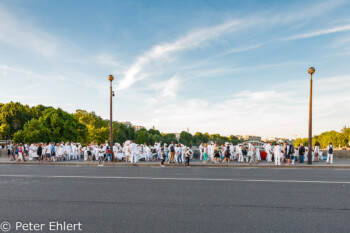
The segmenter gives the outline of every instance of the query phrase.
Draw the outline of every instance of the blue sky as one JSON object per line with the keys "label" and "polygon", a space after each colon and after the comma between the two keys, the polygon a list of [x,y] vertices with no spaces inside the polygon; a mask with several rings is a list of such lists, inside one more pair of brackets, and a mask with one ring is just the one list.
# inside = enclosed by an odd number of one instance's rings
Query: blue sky
{"label": "blue sky", "polygon": [[252,134],[267,137],[273,136],[293,138],[307,136],[308,117],[309,76],[307,71],[310,66],[315,66],[314,87],[314,134],[329,130],[339,130],[345,125],[350,125],[350,2],[343,0],[319,1],[114,1],[52,1],[34,0],[30,1],[6,0],[0,2],[0,77],[1,85],[0,102],[18,101],[31,105],[42,104],[61,108],[70,112],[81,109],[95,112],[105,118],[109,117],[108,88],[107,76],[112,73],[115,77],[114,118],[119,121],[127,121],[150,128],[154,126],[164,132],[180,132],[188,127],[192,133],[199,131],[225,135],[236,134]]}

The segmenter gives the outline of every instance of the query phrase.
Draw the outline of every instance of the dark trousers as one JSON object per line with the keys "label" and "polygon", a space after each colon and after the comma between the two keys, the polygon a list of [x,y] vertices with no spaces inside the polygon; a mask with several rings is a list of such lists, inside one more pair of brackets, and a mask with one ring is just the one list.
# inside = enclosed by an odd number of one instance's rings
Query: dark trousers
{"label": "dark trousers", "polygon": [[182,165],[182,156],[180,155],[178,155],[177,159],[178,163],[181,163]]}
{"label": "dark trousers", "polygon": [[185,165],[188,166],[190,165],[190,157],[186,157],[186,160]]}
{"label": "dark trousers", "polygon": [[300,155],[299,158],[300,156],[300,163],[304,163],[304,155]]}
{"label": "dark trousers", "polygon": [[161,161],[161,165],[165,165],[164,164],[166,157],[164,155]]}

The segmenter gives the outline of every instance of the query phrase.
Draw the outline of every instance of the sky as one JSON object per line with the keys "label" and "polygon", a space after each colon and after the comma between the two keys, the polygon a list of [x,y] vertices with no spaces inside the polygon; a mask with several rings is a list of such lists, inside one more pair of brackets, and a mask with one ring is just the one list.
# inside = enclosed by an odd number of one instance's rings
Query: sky
{"label": "sky", "polygon": [[92,0],[58,1],[34,0],[1,0],[0,5],[0,103],[16,101],[33,106],[39,104],[61,108],[72,113],[77,109],[94,111],[105,119],[109,119],[109,74],[114,75],[113,88],[116,94],[113,104],[114,121],[126,121],[149,128],[154,127],[165,133],[178,133],[189,128],[190,133],[201,132],[218,133],[222,135],[258,135],[264,137],[307,137],[310,82],[308,68],[312,66],[317,69],[313,77],[313,133],[318,134],[330,130],[339,130],[346,125],[350,125],[350,1],[346,0],[314,1],[300,1],[254,0],[250,1],[220,0],[211,1],[183,0],[172,1],[158,0],[136,1]]}

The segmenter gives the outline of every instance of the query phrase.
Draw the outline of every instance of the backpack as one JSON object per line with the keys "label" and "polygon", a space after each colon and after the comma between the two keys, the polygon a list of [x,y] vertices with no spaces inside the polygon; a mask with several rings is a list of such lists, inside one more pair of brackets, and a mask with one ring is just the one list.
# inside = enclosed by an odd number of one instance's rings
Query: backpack
{"label": "backpack", "polygon": [[175,152],[174,146],[171,146],[170,149],[171,152]]}
{"label": "backpack", "polygon": [[290,145],[290,154],[294,154],[295,153],[295,149],[293,145]]}
{"label": "backpack", "polygon": [[328,152],[328,154],[333,154],[333,146],[330,146]]}

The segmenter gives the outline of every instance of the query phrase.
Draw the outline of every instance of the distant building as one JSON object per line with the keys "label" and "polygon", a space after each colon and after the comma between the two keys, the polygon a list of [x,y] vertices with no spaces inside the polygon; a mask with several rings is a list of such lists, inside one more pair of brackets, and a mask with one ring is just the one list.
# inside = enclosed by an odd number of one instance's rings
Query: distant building
{"label": "distant building", "polygon": [[270,137],[268,138],[267,138],[263,141],[268,142],[274,142],[274,141],[278,143],[284,143],[285,141],[290,144],[293,144],[295,140],[293,139],[282,138],[274,137]]}
{"label": "distant building", "polygon": [[244,141],[261,141],[261,137],[260,136],[248,135],[243,135],[242,138]]}
{"label": "distant building", "polygon": [[137,131],[141,129],[146,128],[142,126],[132,125],[132,123],[127,121],[125,122],[120,122],[123,124],[128,127],[132,127]]}
{"label": "distant building", "polygon": [[127,126],[127,127],[131,127],[132,125],[132,123],[127,121],[125,122],[120,122],[123,124]]}
{"label": "distant building", "polygon": [[146,127],[141,126],[133,126],[133,128],[137,131]]}
{"label": "distant building", "polygon": [[171,134],[175,135],[176,139],[179,140],[180,138],[180,133],[168,133],[164,134],[167,135]]}

